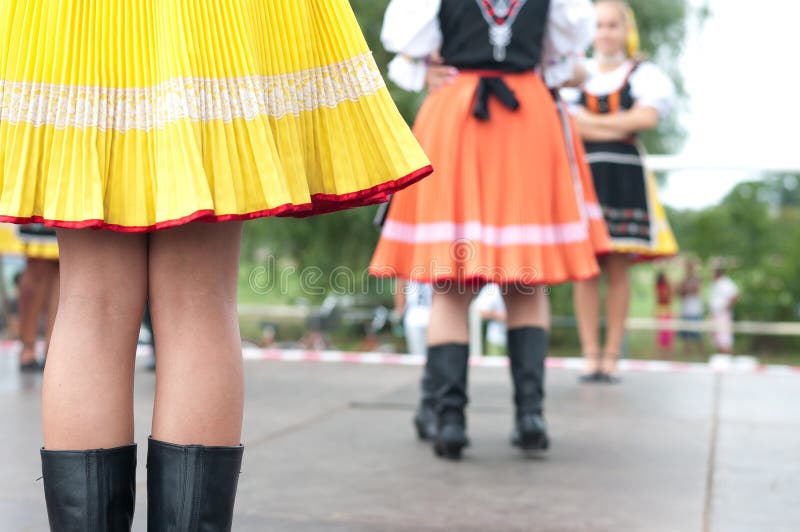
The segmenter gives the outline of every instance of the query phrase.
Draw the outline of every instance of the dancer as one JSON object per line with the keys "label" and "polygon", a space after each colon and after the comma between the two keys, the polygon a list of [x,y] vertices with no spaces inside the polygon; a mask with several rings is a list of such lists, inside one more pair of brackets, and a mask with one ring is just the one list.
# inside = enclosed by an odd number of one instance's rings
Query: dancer
{"label": "dancer", "polygon": [[[389,4],[382,37],[387,49],[399,54],[390,67],[390,75],[403,89],[423,90],[426,80],[434,87],[420,110],[413,130],[438,170],[429,180],[394,196],[370,269],[371,274],[434,284],[434,290],[420,413],[434,411],[437,421],[433,450],[440,456],[458,460],[468,442],[466,427],[468,345],[467,311],[472,299],[487,281],[501,285],[507,309],[508,346],[514,390],[515,418],[511,444],[526,450],[547,449],[549,441],[543,415],[544,367],[550,321],[544,285],[591,278],[599,272],[581,196],[577,188],[557,108],[547,86],[558,87],[576,77],[576,57],[590,42],[595,25],[592,5],[586,0],[440,0],[396,0]],[[544,66],[546,82],[539,73]],[[438,54],[442,64],[434,66]]]}
{"label": "dancer", "polygon": [[669,111],[675,96],[672,81],[656,65],[640,60],[638,33],[633,13],[624,1],[601,0],[596,3],[598,26],[593,59],[586,63],[590,78],[581,90],[565,89],[561,93],[573,106],[578,129],[584,141],[596,189],[613,243],[613,253],[603,257],[601,263],[608,285],[606,308],[606,337],[604,350],[600,349],[599,331],[600,279],[596,278],[577,283],[574,291],[580,338],[586,363],[585,382],[617,382],[617,361],[621,353],[630,296],[630,267],[634,262],[671,256],[677,253],[677,246],[657,197],[654,180],[643,168],[642,150],[636,142],[639,132],[654,128]]}
{"label": "dancer", "polygon": [[36,345],[41,317],[45,318],[44,336],[45,344],[44,354],[47,352],[53,329],[58,303],[59,281],[59,257],[55,231],[40,224],[20,225],[17,237],[21,249],[28,261],[20,279],[19,294],[19,338],[21,343],[20,360],[20,371],[25,372],[42,372],[45,364],[36,358]]}
{"label": "dancer", "polygon": [[[18,314],[19,292],[23,271],[18,271],[13,276],[13,293],[9,293],[5,282],[0,282],[0,296],[2,300],[2,315],[3,339],[19,338],[19,318]],[[0,223],[0,279],[6,280],[7,276],[5,272],[7,265],[5,257],[24,256],[23,244],[19,240],[17,236],[17,228],[14,224]]]}
{"label": "dancer", "polygon": [[[19,368],[22,373],[41,373],[45,363],[37,358],[36,343],[41,323],[41,318],[44,317],[45,352],[46,354],[55,317],[58,300],[58,248],[54,231],[39,224],[31,224],[18,226],[2,223],[0,227],[0,254],[24,256],[26,260],[25,267],[18,275],[16,281],[18,292],[16,307],[17,320],[11,334],[20,341]],[[5,311],[6,317],[9,313],[8,307]]]}
{"label": "dancer", "polygon": [[43,383],[44,448],[41,453],[45,496],[52,531],[130,531],[133,513],[136,463],[133,423],[133,384],[136,343],[145,303],[149,299],[158,355],[154,414],[147,458],[148,530],[230,530],[243,449],[240,443],[243,402],[243,367],[237,315],[236,295],[242,220],[271,215],[306,216],[385,201],[388,195],[430,174],[430,164],[391,101],[347,1],[187,0],[183,2],[12,0],[0,3],[0,221],[41,223],[57,228],[61,257],[61,295]]}

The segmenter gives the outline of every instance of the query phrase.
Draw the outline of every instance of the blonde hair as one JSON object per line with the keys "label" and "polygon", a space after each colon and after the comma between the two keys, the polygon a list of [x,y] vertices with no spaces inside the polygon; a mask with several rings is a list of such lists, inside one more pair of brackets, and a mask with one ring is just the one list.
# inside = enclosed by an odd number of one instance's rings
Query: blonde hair
{"label": "blonde hair", "polygon": [[626,0],[597,0],[594,4],[613,4],[619,8],[626,26],[627,30],[625,49],[628,58],[636,58],[641,57],[641,40],[636,17],[634,12]]}

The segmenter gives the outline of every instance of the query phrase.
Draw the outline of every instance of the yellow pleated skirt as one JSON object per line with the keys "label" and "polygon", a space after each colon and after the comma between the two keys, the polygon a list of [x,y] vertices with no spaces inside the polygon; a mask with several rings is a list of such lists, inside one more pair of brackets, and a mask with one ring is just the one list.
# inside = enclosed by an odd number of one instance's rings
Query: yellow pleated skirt
{"label": "yellow pleated skirt", "polygon": [[630,254],[637,262],[657,260],[676,256],[679,252],[679,247],[668,220],[665,209],[658,196],[658,186],[653,171],[646,170],[646,186],[653,224],[653,238],[650,246],[612,242],[614,253]]}
{"label": "yellow pleated skirt", "polygon": [[306,216],[385,201],[389,195],[431,173],[430,164],[394,105],[346,0],[7,0],[0,2],[0,221],[72,228],[96,227],[128,232],[155,230],[198,220],[211,221],[240,220],[272,215]]}

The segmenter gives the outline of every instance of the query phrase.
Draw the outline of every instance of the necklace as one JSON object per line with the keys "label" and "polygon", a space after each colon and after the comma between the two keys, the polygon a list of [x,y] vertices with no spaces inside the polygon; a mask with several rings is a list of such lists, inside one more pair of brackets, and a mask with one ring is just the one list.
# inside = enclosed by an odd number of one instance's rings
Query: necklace
{"label": "necklace", "polygon": [[616,67],[625,62],[628,58],[624,52],[620,52],[616,54],[606,55],[601,53],[595,52],[594,57],[598,64],[608,67],[611,66]]}
{"label": "necklace", "polygon": [[489,34],[490,42],[494,49],[494,58],[497,62],[501,62],[505,61],[507,54],[507,48],[511,43],[513,35],[512,27],[521,9],[528,0],[476,0],[484,17],[489,25],[490,29]]}

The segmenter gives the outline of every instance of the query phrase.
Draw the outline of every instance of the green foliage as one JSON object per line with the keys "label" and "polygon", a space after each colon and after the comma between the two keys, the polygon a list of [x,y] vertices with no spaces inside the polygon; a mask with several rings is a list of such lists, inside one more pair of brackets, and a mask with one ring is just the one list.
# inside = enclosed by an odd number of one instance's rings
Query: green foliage
{"label": "green foliage", "polygon": [[[737,319],[760,321],[796,321],[800,315],[800,278],[797,274],[797,266],[800,262],[800,189],[797,176],[776,176],[757,181],[740,184],[719,205],[699,211],[670,211],[671,222],[684,252],[696,256],[706,263],[709,271],[718,264],[726,266],[741,290],[740,302],[736,308]],[[747,338],[750,347],[757,352],[769,351],[779,347],[800,346],[800,341],[762,337]]]}
{"label": "green foliage", "polygon": [[[358,19],[363,32],[372,51],[376,61],[384,74],[386,73],[386,66],[392,58],[391,54],[386,51],[380,43],[380,34],[382,26],[384,13],[390,0],[349,0]],[[394,100],[407,122],[411,125],[425,95],[410,93],[400,89],[390,83],[389,88]]]}
{"label": "green foliage", "polygon": [[[637,17],[642,44],[642,51],[668,73],[675,83],[679,94],[685,99],[685,92],[679,62],[685,41],[689,11],[688,3],[683,0],[655,1],[651,0],[628,0]],[[683,132],[677,122],[677,113],[673,113],[668,119],[663,121],[657,131],[644,133],[641,138],[650,153],[668,153],[678,150],[683,139]]]}
{"label": "green foliage", "polygon": [[639,28],[643,51],[671,62],[673,67],[677,63],[686,35],[686,20],[689,13],[689,7],[686,1],[680,0],[657,1],[647,0],[628,0],[636,15]]}
{"label": "green foliage", "polygon": [[[294,295],[314,301],[320,301],[330,288],[334,276],[341,276],[339,285],[360,292],[374,292],[375,287],[382,283],[367,276],[365,272],[379,235],[372,223],[376,207],[350,210],[311,218],[298,219],[278,218],[266,218],[249,222],[245,226],[243,249],[243,263],[247,265],[263,266],[267,262],[266,257],[279,257],[277,262],[270,262],[269,276],[288,276],[289,287]],[[301,271],[311,275],[311,268],[320,274],[301,278]]]}

